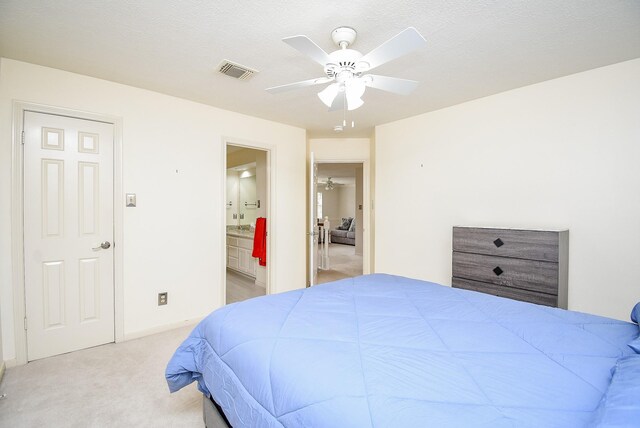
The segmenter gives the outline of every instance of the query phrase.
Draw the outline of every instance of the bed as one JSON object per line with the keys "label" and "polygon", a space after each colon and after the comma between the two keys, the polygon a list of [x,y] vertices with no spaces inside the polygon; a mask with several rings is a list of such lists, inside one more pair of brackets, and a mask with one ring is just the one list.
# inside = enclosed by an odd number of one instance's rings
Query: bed
{"label": "bed", "polygon": [[202,321],[176,351],[165,372],[172,393],[196,380],[202,393],[216,403],[232,427],[539,427],[640,426],[640,354],[639,328],[640,304],[635,307],[632,323],[502,298],[398,276],[373,274],[315,286],[310,288],[256,298],[219,308]]}

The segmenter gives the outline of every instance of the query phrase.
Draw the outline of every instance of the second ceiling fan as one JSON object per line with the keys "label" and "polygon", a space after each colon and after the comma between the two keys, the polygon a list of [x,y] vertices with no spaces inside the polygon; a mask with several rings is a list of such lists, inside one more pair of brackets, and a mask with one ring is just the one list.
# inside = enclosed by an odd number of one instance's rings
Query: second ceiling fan
{"label": "second ceiling fan", "polygon": [[365,55],[348,47],[355,41],[356,31],[349,27],[338,27],[331,34],[333,41],[341,48],[329,54],[306,36],[301,35],[284,38],[283,41],[323,66],[326,77],[322,77],[274,87],[265,89],[272,94],[290,90],[333,82],[318,94],[323,103],[328,106],[330,111],[346,109],[353,110],[363,105],[362,96],[367,86],[398,94],[405,95],[414,90],[418,83],[417,81],[370,74],[368,72],[381,65],[426,45],[426,40],[413,26],[406,29]]}

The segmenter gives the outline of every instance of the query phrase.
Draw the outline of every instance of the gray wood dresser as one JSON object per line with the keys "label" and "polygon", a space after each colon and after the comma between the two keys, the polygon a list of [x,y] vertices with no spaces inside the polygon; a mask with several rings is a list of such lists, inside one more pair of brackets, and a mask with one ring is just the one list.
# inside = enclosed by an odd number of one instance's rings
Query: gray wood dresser
{"label": "gray wood dresser", "polygon": [[453,238],[452,287],[473,290],[508,298],[567,309],[568,277],[568,243],[569,231],[524,230],[469,227],[453,227]]}

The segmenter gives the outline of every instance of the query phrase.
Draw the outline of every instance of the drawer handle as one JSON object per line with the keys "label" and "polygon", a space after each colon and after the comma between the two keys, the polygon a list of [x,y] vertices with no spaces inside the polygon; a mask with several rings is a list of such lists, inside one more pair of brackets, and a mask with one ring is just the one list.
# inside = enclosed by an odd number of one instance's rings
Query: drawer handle
{"label": "drawer handle", "polygon": [[504,246],[504,242],[499,238],[497,238],[497,239],[493,241],[494,245],[498,248],[502,246],[503,244]]}
{"label": "drawer handle", "polygon": [[500,276],[504,271],[498,266],[494,268],[493,271],[494,272],[496,276]]}

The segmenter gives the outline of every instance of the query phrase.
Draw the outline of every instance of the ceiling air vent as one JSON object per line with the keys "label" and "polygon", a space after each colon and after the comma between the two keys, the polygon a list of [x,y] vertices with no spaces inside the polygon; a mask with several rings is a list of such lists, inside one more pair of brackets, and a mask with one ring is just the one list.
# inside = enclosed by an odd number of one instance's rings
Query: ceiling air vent
{"label": "ceiling air vent", "polygon": [[228,60],[223,60],[219,65],[217,69],[221,73],[234,78],[241,80],[247,80],[253,76],[253,75],[259,71],[254,70],[242,65],[232,62]]}

